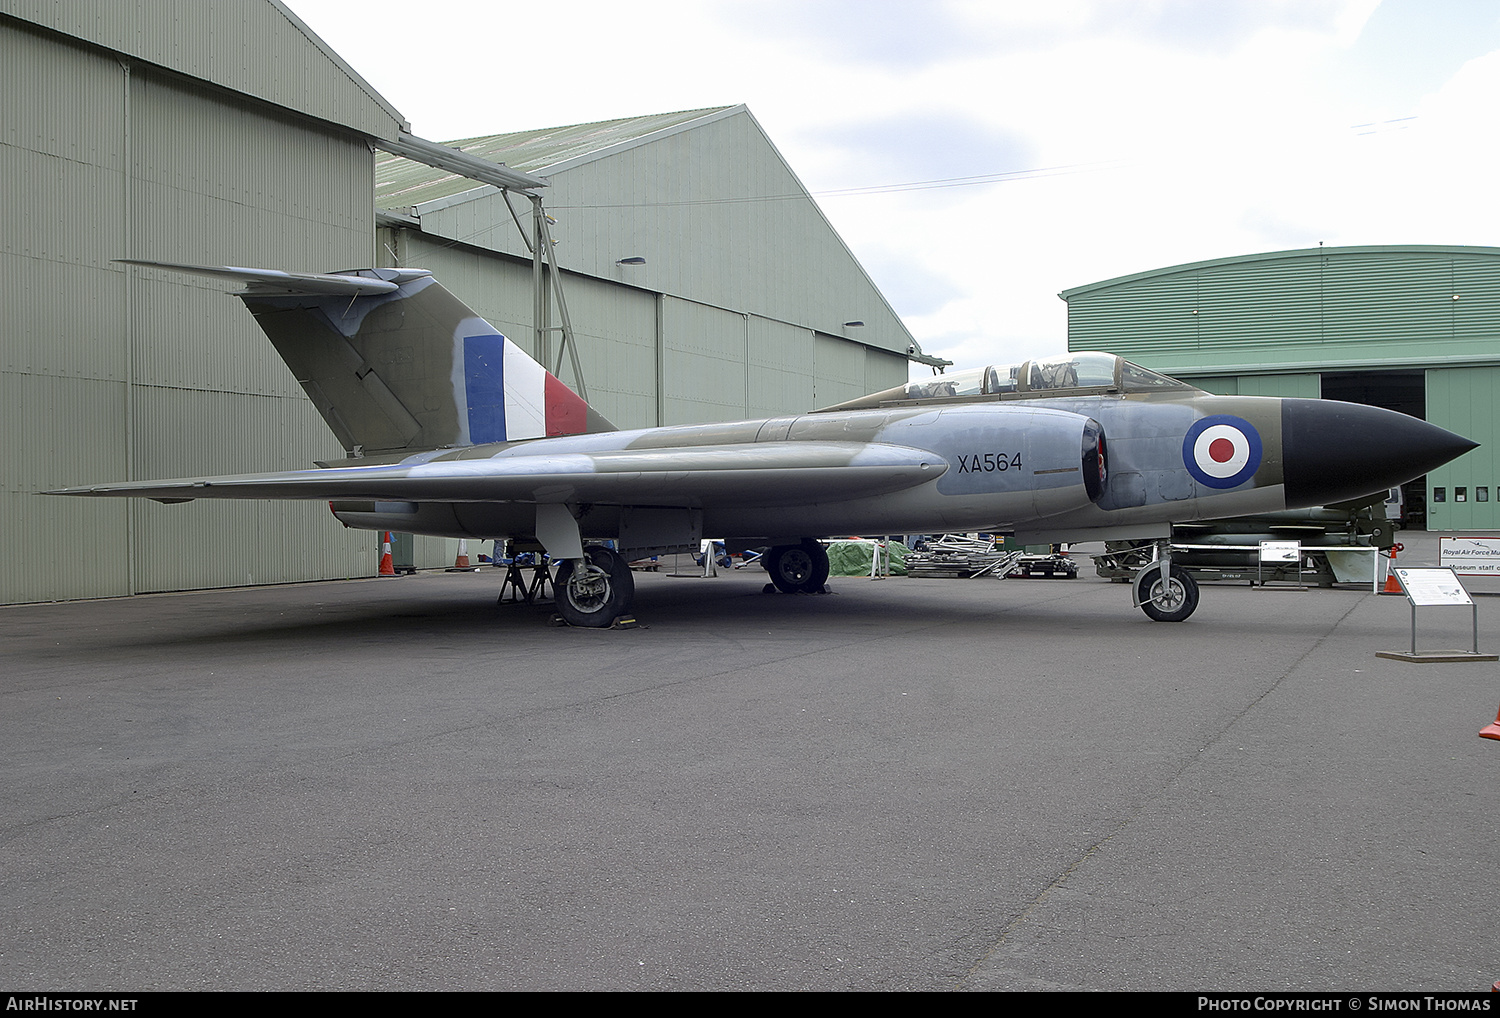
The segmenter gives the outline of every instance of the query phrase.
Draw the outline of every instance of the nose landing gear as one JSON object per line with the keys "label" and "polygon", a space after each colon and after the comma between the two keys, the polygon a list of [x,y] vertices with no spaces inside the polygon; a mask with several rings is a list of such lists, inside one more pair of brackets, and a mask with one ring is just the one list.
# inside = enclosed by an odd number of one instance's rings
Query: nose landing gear
{"label": "nose landing gear", "polygon": [[1153,622],[1184,622],[1196,609],[1199,598],[1198,584],[1186,570],[1171,563],[1168,542],[1159,542],[1157,559],[1136,573],[1133,584],[1134,602]]}

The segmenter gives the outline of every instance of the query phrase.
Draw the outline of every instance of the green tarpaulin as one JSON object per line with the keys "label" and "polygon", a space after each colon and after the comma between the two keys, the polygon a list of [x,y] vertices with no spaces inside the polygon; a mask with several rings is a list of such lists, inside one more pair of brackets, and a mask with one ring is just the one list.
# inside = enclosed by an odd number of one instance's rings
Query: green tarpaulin
{"label": "green tarpaulin", "polygon": [[[867,576],[871,574],[872,552],[879,545],[870,541],[837,541],[827,543],[830,565],[830,576]],[[906,575],[905,560],[908,550],[905,545],[894,540],[887,544],[890,562],[889,575]]]}

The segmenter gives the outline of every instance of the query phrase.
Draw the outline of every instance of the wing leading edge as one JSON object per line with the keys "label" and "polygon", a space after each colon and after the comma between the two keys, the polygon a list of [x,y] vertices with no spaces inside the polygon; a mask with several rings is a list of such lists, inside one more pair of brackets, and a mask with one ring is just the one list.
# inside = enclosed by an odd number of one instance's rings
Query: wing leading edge
{"label": "wing leading edge", "polygon": [[484,459],[455,459],[405,465],[389,465],[118,483],[51,490],[52,495],[149,498],[168,503],[204,498],[235,499],[380,500],[422,502],[583,502],[624,505],[699,506],[708,501],[731,500],[750,506],[775,506],[839,501],[895,492],[937,479],[949,465],[931,452],[903,446],[849,442],[746,443],[742,444],[543,455],[513,455]]}
{"label": "wing leading edge", "polygon": [[243,282],[252,294],[309,294],[353,297],[386,294],[396,291],[400,283],[431,275],[425,270],[361,270],[342,273],[297,273],[280,270],[227,266],[202,266],[133,259],[115,259],[118,263],[195,275]]}

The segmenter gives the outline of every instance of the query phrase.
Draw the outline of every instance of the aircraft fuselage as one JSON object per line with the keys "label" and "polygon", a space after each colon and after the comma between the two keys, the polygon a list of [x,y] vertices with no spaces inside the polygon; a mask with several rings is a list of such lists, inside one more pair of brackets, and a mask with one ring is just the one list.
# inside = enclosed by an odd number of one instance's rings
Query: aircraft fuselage
{"label": "aircraft fuselage", "polygon": [[[825,412],[758,420],[636,430],[483,445],[409,458],[403,463],[576,457],[588,471],[609,471],[612,452],[631,454],[619,464],[638,476],[632,504],[701,512],[701,534],[744,541],[857,534],[921,533],[966,530],[1018,533],[1033,542],[1163,536],[1169,524],[1326,504],[1390,486],[1443,461],[1472,444],[1424,422],[1377,408],[1329,401],[1217,396],[1189,390],[1166,398],[1101,395]],[[524,502],[447,501],[438,503],[337,504],[336,515],[350,526],[477,538],[530,535],[535,509]],[[927,479],[848,497],[847,483],[831,484],[826,492],[783,457],[797,445],[848,444],[848,467],[884,448],[920,451]],[[684,495],[669,468],[659,473],[655,492],[638,489],[643,453],[658,449],[684,467],[723,468],[727,483],[737,463],[753,467],[754,446],[784,442],[777,467],[763,472],[759,492],[718,498],[700,482]],[[576,509],[583,537],[619,540],[622,509],[586,499]],[[572,502],[566,481],[540,476],[531,494],[538,501]],[[1103,469],[1088,460],[1086,435],[1092,421],[1104,440]],[[687,464],[680,457],[691,448],[710,449],[723,463]]]}

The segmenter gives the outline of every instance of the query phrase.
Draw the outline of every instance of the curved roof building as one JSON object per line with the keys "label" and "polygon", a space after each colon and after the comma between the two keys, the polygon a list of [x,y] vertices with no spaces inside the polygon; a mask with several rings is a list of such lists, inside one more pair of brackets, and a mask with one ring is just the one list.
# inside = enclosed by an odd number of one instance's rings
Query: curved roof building
{"label": "curved roof building", "polygon": [[1071,350],[1104,349],[1215,392],[1345,399],[1402,410],[1474,439],[1482,446],[1407,487],[1408,522],[1438,530],[1500,530],[1500,424],[1493,406],[1500,387],[1500,248],[1416,245],[1295,249],[1196,262],[1143,272],[1069,289],[1059,295],[1068,303],[1068,343]]}

